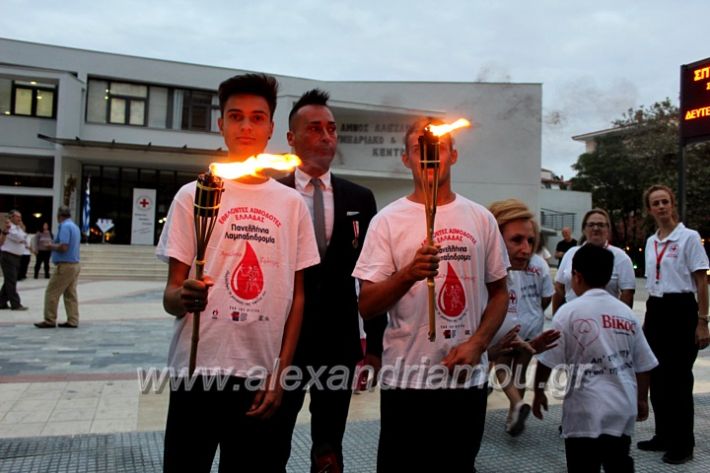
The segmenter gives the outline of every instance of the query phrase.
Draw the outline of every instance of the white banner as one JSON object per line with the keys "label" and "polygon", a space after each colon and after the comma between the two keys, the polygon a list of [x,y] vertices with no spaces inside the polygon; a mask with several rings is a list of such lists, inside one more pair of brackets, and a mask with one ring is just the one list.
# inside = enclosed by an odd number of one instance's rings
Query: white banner
{"label": "white banner", "polygon": [[133,195],[132,229],[131,242],[132,245],[154,245],[156,189],[151,189],[133,188]]}

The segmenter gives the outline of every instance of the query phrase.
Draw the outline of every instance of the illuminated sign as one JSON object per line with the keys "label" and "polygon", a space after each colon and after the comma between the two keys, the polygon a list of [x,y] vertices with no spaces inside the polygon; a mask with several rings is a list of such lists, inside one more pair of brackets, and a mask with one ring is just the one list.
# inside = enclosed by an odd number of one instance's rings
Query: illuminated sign
{"label": "illuminated sign", "polygon": [[680,132],[682,144],[700,141],[710,140],[710,58],[693,63],[681,66],[681,87],[680,100],[681,122]]}

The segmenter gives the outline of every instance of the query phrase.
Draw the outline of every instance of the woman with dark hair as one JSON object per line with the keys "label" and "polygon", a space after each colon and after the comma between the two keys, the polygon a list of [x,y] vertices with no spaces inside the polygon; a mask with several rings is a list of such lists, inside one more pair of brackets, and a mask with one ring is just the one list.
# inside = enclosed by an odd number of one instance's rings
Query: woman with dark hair
{"label": "woman with dark hair", "polygon": [[34,269],[34,279],[38,279],[39,271],[42,265],[44,265],[44,270],[45,278],[49,280],[49,262],[51,254],[50,246],[54,238],[48,223],[44,222],[42,231],[37,232],[34,237],[32,247],[34,249],[36,256],[36,261]]}
{"label": "woman with dark hair", "polygon": [[644,192],[644,202],[646,210],[653,218],[658,229],[646,242],[646,285],[649,295],[644,324],[644,333],[660,364],[651,373],[650,393],[656,424],[655,436],[649,440],[638,442],[638,448],[647,451],[664,451],[663,461],[670,464],[682,464],[692,459],[694,446],[693,365],[699,349],[705,349],[710,342],[708,327],[708,290],[706,275],[709,264],[698,232],[687,228],[678,220],[673,192],[667,186],[653,185]]}
{"label": "woman with dark hair", "polygon": [[595,208],[586,213],[582,222],[583,237],[580,245],[572,248],[566,252],[559,266],[555,280],[555,293],[552,300],[553,314],[565,303],[577,297],[571,287],[572,277],[572,259],[577,250],[584,244],[591,244],[605,248],[611,251],[614,256],[614,265],[611,278],[605,289],[613,296],[618,298],[632,308],[635,289],[635,275],[631,259],[624,251],[619,248],[609,244],[610,220],[606,210]]}

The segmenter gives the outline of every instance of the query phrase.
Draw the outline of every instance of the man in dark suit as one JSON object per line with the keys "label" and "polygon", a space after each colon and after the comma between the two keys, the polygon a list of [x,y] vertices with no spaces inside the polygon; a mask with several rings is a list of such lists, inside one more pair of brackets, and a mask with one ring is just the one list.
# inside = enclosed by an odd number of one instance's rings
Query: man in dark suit
{"label": "man in dark suit", "polygon": [[[314,219],[314,227],[322,263],[305,270],[305,300],[303,324],[293,364],[303,373],[303,381],[285,389],[282,404],[276,415],[277,432],[275,453],[281,457],[284,471],[290,454],[291,438],[297,416],[304,402],[306,389],[310,390],[311,435],[312,439],[311,471],[340,472],[343,467],[342,443],[353,386],[355,366],[363,357],[360,334],[355,281],[351,274],[359,256],[370,221],[377,211],[373,193],[368,189],[331,174],[330,167],[337,147],[337,127],[333,114],[327,105],[328,93],[315,89],[304,94],[294,105],[289,116],[288,142],[303,164],[280,182],[298,190],[304,198]],[[367,346],[365,361],[379,367],[386,316],[366,322]]]}

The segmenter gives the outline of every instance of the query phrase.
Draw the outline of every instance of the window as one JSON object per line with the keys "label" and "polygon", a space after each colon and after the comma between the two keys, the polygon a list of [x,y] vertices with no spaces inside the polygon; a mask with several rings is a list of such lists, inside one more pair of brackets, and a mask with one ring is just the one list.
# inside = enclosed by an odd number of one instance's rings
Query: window
{"label": "window", "polygon": [[2,167],[0,170],[0,186],[24,186],[33,187],[52,188],[53,184],[53,178],[54,162],[52,157],[38,156],[21,156],[4,154],[0,154],[0,162],[2,162]]}
{"label": "window", "polygon": [[102,123],[125,124],[139,126],[146,126],[146,114],[148,95],[148,86],[139,84],[91,79],[89,83],[89,87],[87,99],[87,122]]}
{"label": "window", "polygon": [[213,92],[179,88],[174,88],[143,84],[113,81],[106,79],[91,78],[88,83],[87,98],[86,121],[90,123],[117,124],[140,126],[163,129],[177,129],[207,132],[218,132],[219,103],[217,95]]}
{"label": "window", "polygon": [[107,93],[108,89],[108,82],[101,80],[90,80],[88,85],[87,102],[87,113],[86,118],[87,122],[96,123],[106,123],[107,121],[106,103],[108,99]]}
{"label": "window", "polygon": [[12,84],[12,80],[3,78],[0,78],[0,114],[7,115],[11,115],[11,106]]}
{"label": "window", "polygon": [[168,112],[169,94],[168,89],[164,87],[160,87],[150,86],[150,93],[148,119],[148,126],[156,128],[167,128],[167,123]]}
{"label": "window", "polygon": [[0,82],[0,107],[3,114],[47,118],[55,118],[56,96],[56,86],[52,84],[40,83],[33,81],[28,82],[24,81],[11,81],[3,78]]}
{"label": "window", "polygon": [[214,94],[208,92],[204,92],[191,90],[183,90],[182,117],[181,128],[186,130],[205,131],[212,131],[213,99]]}
{"label": "window", "polygon": [[144,85],[116,82],[109,82],[107,93],[109,109],[109,123],[124,124],[143,126],[146,124],[145,115],[146,104],[148,92],[148,87]]}

